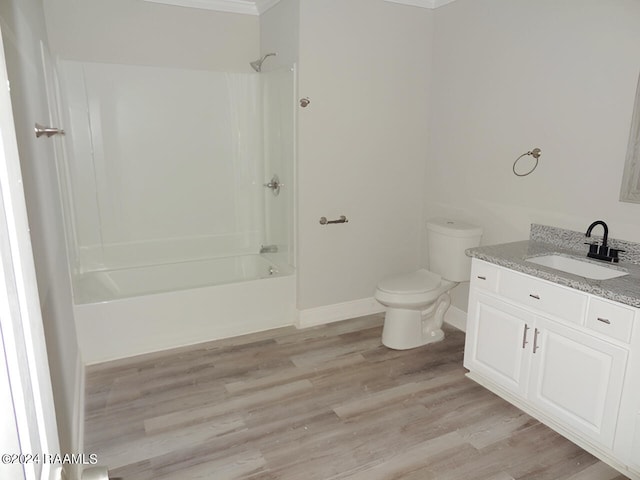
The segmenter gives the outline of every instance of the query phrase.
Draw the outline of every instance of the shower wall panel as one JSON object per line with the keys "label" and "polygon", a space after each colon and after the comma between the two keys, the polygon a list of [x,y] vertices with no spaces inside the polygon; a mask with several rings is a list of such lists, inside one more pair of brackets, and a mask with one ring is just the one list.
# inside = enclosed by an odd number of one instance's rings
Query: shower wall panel
{"label": "shower wall panel", "polygon": [[276,197],[269,189],[265,194],[265,238],[267,244],[278,246],[278,252],[272,259],[282,265],[287,264],[293,266],[295,262],[293,250],[294,240],[294,188],[295,184],[294,155],[295,150],[294,141],[295,120],[293,103],[295,70],[287,67],[261,74],[264,127],[264,156],[265,174],[268,179],[274,174],[278,175],[283,186]]}
{"label": "shower wall panel", "polygon": [[61,81],[67,117],[69,202],[73,207],[72,235],[78,255],[75,267],[78,272],[257,252],[264,237],[264,207],[261,94],[258,75],[65,61],[60,64]]}

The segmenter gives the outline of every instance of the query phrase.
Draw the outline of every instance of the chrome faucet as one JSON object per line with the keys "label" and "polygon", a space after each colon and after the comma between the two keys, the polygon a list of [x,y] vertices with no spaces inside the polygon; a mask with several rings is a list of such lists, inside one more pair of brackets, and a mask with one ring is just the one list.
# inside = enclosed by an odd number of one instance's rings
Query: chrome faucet
{"label": "chrome faucet", "polygon": [[588,257],[600,260],[617,263],[619,262],[618,253],[625,251],[620,249],[609,248],[608,243],[608,226],[603,220],[597,220],[590,225],[587,230],[585,236],[587,237],[591,237],[591,233],[594,227],[600,225],[604,228],[604,233],[602,243],[599,247],[597,243],[585,243],[589,245],[589,250]]}

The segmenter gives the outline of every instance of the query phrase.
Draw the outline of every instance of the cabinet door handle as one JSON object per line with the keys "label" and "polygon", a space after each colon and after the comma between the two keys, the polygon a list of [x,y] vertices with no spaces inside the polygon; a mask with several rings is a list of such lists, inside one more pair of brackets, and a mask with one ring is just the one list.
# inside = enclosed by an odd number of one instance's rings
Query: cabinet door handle
{"label": "cabinet door handle", "polygon": [[482,280],[486,280],[486,277],[484,276],[477,276],[478,279]]}
{"label": "cabinet door handle", "polygon": [[524,326],[523,338],[522,343],[522,348],[524,349],[527,343],[527,333],[530,328],[526,323]]}
{"label": "cabinet door handle", "polygon": [[539,347],[537,343],[539,333],[540,333],[538,329],[536,328],[534,332],[534,337],[533,350],[534,355]]}
{"label": "cabinet door handle", "polygon": [[597,320],[603,323],[607,324],[611,324],[611,321],[609,319],[603,318],[598,317]]}
{"label": "cabinet door handle", "polygon": [[540,296],[536,294],[529,294],[530,297],[536,299],[536,300],[540,300]]}

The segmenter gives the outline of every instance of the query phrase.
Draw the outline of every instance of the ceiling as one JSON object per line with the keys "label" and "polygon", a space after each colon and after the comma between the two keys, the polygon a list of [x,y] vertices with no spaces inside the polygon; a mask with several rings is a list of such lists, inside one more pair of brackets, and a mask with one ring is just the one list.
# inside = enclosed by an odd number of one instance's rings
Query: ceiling
{"label": "ceiling", "polygon": [[144,0],[148,2],[159,3],[171,5],[227,12],[252,15],[259,15],[279,2],[281,0]]}
{"label": "ceiling", "polygon": [[[253,15],[259,15],[279,2],[281,0],[144,0],[150,2],[179,6],[235,13]],[[386,0],[384,1],[395,3],[425,8],[433,9],[452,2],[455,0]]]}
{"label": "ceiling", "polygon": [[434,9],[452,2],[456,0],[384,0],[390,2],[397,3],[414,6],[425,8]]}

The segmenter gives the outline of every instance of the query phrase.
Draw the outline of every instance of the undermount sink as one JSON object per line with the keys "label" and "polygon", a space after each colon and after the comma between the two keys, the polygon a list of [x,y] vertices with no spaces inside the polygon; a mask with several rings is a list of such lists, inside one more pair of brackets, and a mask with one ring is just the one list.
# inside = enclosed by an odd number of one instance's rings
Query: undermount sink
{"label": "undermount sink", "polygon": [[557,270],[591,279],[600,280],[604,280],[629,275],[626,272],[600,265],[556,254],[552,254],[526,259],[527,262],[549,267]]}

